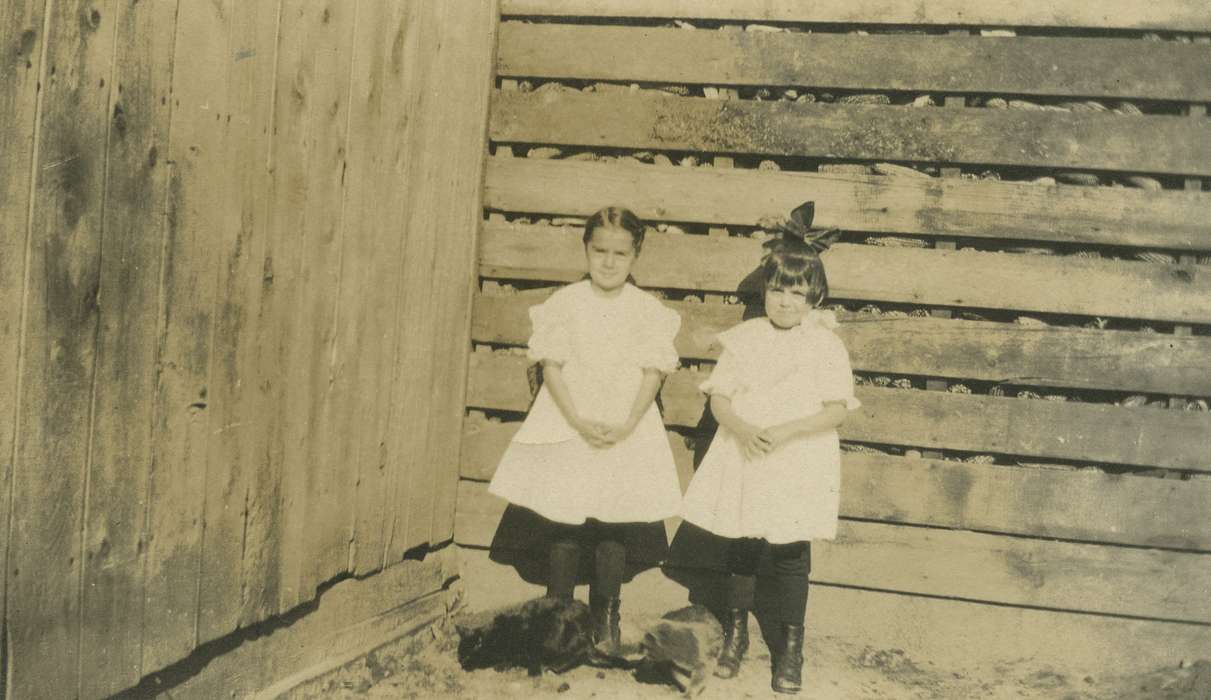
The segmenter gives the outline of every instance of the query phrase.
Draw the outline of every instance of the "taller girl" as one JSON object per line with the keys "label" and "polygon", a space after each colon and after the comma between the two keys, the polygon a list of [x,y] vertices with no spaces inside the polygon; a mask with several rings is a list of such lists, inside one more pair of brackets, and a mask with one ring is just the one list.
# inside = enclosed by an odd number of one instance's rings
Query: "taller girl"
{"label": "taller girl", "polygon": [[[545,518],[552,529],[547,596],[572,598],[584,542],[592,549],[594,575],[589,589],[597,648],[608,656],[618,652],[620,588],[626,571],[628,531],[654,529],[632,527],[676,515],[682,494],[662,418],[653,403],[664,376],[679,365],[674,343],[681,316],[630,283],[630,272],[641,251],[645,226],[629,209],[611,206],[595,213],[585,224],[583,242],[589,279],[566,286],[529,311],[533,328],[529,343],[528,358],[542,363],[544,382],[528,415],[508,447],[488,490]],[[667,545],[660,534],[659,551],[648,555],[661,560]]]}
{"label": "taller girl", "polygon": [[827,280],[819,253],[828,245],[829,235],[813,235],[809,229],[814,207],[806,202],[781,226],[783,235],[762,262],[765,316],[751,319],[717,335],[723,349],[709,379],[701,387],[710,397],[710,407],[720,426],[687,491],[682,513],[687,521],[727,539],[727,615],[724,646],[715,675],[734,677],[748,646],[748,614],[753,602],[758,561],[768,551],[776,581],[780,630],[773,651],[773,690],[786,693],[798,692],[801,685],[802,647],[812,540],[834,538],[837,528],[840,479],[838,428],[849,410],[857,407],[848,355],[840,338],[833,331],[837,324],[833,313],[815,310],[827,294]]}

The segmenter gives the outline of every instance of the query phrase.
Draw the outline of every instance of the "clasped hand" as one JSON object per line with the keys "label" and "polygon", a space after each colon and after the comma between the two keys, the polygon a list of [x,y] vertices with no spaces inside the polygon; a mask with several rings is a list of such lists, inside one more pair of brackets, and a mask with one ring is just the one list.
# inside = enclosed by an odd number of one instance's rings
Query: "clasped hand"
{"label": "clasped hand", "polygon": [[769,454],[787,442],[791,436],[790,431],[784,426],[774,426],[762,429],[750,424],[745,424],[733,430],[742,450],[743,455],[748,459],[755,459]]}
{"label": "clasped hand", "polygon": [[574,427],[591,447],[604,448],[609,447],[625,439],[633,430],[635,426],[631,423],[616,424],[610,424],[594,421],[580,420],[575,423]]}

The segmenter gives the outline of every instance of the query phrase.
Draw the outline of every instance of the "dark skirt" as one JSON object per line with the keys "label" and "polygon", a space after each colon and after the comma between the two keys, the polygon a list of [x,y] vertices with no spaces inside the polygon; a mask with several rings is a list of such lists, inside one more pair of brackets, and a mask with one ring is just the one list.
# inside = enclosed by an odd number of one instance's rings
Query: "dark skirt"
{"label": "dark skirt", "polygon": [[[548,578],[548,561],[551,544],[558,538],[570,533],[582,545],[577,585],[592,583],[594,568],[593,551],[603,532],[592,520],[581,527],[552,522],[534,511],[509,503],[498,525],[491,544],[490,555],[491,561],[513,567],[521,578],[531,584],[546,585]],[[608,532],[626,547],[627,565],[624,575],[624,582],[629,581],[640,572],[660,566],[667,557],[669,547],[663,521],[609,524]]]}

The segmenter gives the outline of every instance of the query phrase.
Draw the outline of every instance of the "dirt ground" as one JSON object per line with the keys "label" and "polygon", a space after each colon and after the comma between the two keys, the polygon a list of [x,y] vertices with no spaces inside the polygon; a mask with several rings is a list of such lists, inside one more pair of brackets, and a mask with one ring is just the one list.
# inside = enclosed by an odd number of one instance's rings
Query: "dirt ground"
{"label": "dirt ground", "polygon": [[[838,640],[809,638],[804,690],[798,697],[809,699],[859,699],[863,698],[956,699],[1161,700],[1205,700],[1211,697],[1211,661],[1203,660],[1125,677],[1073,677],[1058,671],[1038,668],[1037,664],[1011,663],[985,668],[940,668],[929,662],[918,662],[900,649],[858,648]],[[523,670],[463,672],[456,659],[457,635],[450,623],[381,648],[288,694],[292,700],[316,699],[457,698],[676,698],[681,696],[674,687],[639,683],[628,670],[580,667],[561,675],[548,674],[532,679]],[[778,697],[769,688],[769,653],[757,634],[750,655],[737,678],[726,681],[711,678],[700,696],[703,700]],[[636,635],[649,620],[640,617],[624,623],[624,639]]]}

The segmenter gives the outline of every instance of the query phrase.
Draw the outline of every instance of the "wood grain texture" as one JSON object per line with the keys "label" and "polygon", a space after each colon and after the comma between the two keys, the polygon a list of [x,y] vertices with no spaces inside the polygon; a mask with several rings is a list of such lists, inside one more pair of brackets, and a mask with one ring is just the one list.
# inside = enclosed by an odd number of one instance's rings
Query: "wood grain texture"
{"label": "wood grain texture", "polygon": [[1211,46],[1127,39],[1036,37],[993,38],[926,35],[855,35],[851,34],[688,31],[679,28],[507,23],[502,24],[497,70],[500,75],[565,79],[715,85],[788,85],[866,90],[924,91],[1187,100],[1211,99],[1211,84],[1201,76],[1211,71]]}
{"label": "wood grain texture", "polygon": [[942,110],[878,105],[804,104],[744,100],[726,101],[652,94],[498,91],[494,96],[489,135],[496,141],[683,151],[699,151],[821,158],[861,159],[1116,170],[1120,171],[1211,175],[1211,122],[1152,115],[1124,116],[1111,113],[1070,113],[989,109]]}
{"label": "wood grain texture", "polygon": [[[850,413],[840,431],[843,440],[966,451],[1173,468],[1202,472],[1211,471],[1202,453],[1201,438],[1211,427],[1211,413],[1176,412],[1098,404],[1073,403],[859,386],[855,392],[864,406]],[[526,357],[477,352],[471,357],[467,404],[473,408],[525,412],[530,405]],[[661,393],[666,425],[697,428],[702,420],[706,398],[696,389],[708,373],[682,369],[668,377]]]}
{"label": "wood grain texture", "polygon": [[[22,339],[15,457],[12,469],[12,504],[7,604],[8,691],[11,696],[74,697],[80,692],[83,507],[88,493],[87,477],[99,317],[100,258],[103,230],[107,138],[116,16],[90,2],[63,2],[48,7],[45,32],[47,72],[43,84],[36,151],[25,301],[27,313]],[[20,227],[15,239],[25,238]]]}
{"label": "wood grain texture", "polygon": [[[1211,395],[1211,380],[1204,368],[1211,364],[1211,339],[1203,337],[1059,327],[1034,327],[1015,324],[975,321],[880,317],[862,313],[841,313],[838,333],[844,341],[855,370],[893,374],[930,375],[1042,386],[1057,386],[1142,392]],[[532,331],[528,308],[545,300],[554,288],[519,295],[477,294],[473,309],[471,336],[474,342],[525,346]],[[738,304],[711,304],[663,301],[683,317],[675,348],[683,359],[717,359],[720,349],[715,334],[742,322],[745,306]]]}
{"label": "wood grain texture", "polygon": [[374,41],[359,38],[355,64],[369,66],[355,71],[351,107],[350,167],[348,181],[350,226],[365,229],[364,238],[347,238],[342,307],[342,323],[338,328],[338,356],[356,361],[356,391],[371,420],[353,410],[348,413],[351,457],[357,464],[356,501],[353,511],[351,569],[358,575],[370,574],[383,566],[391,498],[388,487],[395,473],[386,448],[392,432],[392,378],[398,370],[397,361],[401,332],[404,236],[397,226],[403,215],[402,198],[395,195],[410,163],[407,148],[419,95],[415,87],[422,24],[419,3],[393,4],[376,25],[371,21],[359,24],[359,31],[375,34]]}
{"label": "wood grain texture", "polygon": [[163,232],[163,205],[167,191],[167,169],[163,159],[168,150],[173,43],[176,29],[176,2],[115,6],[116,31],[114,65],[109,82],[121,88],[110,91],[107,166],[99,281],[100,330],[97,345],[96,396],[93,409],[89,486],[84,505],[82,630],[81,697],[105,697],[134,684],[141,678],[144,635],[154,639],[157,628],[143,630],[144,553],[153,533],[145,532],[146,496],[151,466],[159,322]]}
{"label": "wood grain texture", "polygon": [[[829,277],[829,299],[841,299],[1134,318],[1195,323],[1211,322],[1211,310],[1204,301],[1211,290],[1211,269],[1205,266],[988,252],[894,248],[866,245],[837,244],[823,254]],[[757,240],[739,237],[720,238],[675,234],[649,236],[633,273],[640,286],[735,292],[757,268],[764,250]],[[483,225],[480,259],[482,276],[565,282],[578,279],[585,273],[580,229],[488,222]]]}
{"label": "wood grain texture", "polygon": [[33,240],[30,218],[31,179],[34,175],[39,84],[47,69],[43,63],[45,2],[37,0],[0,4],[0,46],[18,47],[0,57],[0,74],[6,76],[6,88],[0,91],[0,229],[6,233],[0,241],[0,390],[13,399],[0,402],[0,557],[4,558],[4,573],[0,573],[0,610],[5,603],[9,567],[7,563],[12,506],[12,482],[15,466],[15,450],[21,391],[19,380],[25,309],[27,252]]}
{"label": "wood grain texture", "polygon": [[148,494],[148,529],[153,534],[147,554],[143,626],[149,633],[143,648],[143,669],[156,670],[189,654],[198,643],[198,612],[208,453],[214,427],[210,420],[211,363],[214,301],[217,287],[219,257],[212,235],[224,229],[225,211],[215,206],[215,193],[230,174],[224,161],[226,125],[217,115],[228,113],[226,85],[228,58],[227,26],[219,6],[181,2],[177,21],[170,102],[172,117],[165,158],[169,173],[160,296],[159,376],[156,384],[153,467]]}
{"label": "wood grain texture", "polygon": [[331,0],[307,5],[308,50],[314,57],[312,81],[307,90],[308,112],[304,128],[308,128],[306,165],[307,195],[300,235],[306,245],[299,274],[302,280],[297,308],[300,343],[288,372],[299,390],[291,400],[299,403],[287,415],[297,454],[287,445],[287,461],[304,469],[295,475],[302,480],[305,493],[300,495],[301,517],[291,534],[301,537],[290,544],[302,550],[297,588],[301,601],[313,598],[319,585],[348,569],[348,544],[345,515],[335,506],[355,465],[331,463],[329,449],[339,417],[334,414],[338,388],[334,365],[335,328],[341,284],[341,244],[346,231],[343,223],[349,111],[349,96],[355,20],[360,3]]}
{"label": "wood grain texture", "polygon": [[[813,542],[813,582],[1062,610],[1103,613],[1202,623],[1211,621],[1211,610],[1202,591],[1211,580],[1211,555],[1052,541],[948,530],[842,520],[836,541]],[[506,502],[487,492],[486,483],[460,482],[460,519],[455,541],[462,545],[489,547]]]}
{"label": "wood grain texture", "polygon": [[[435,493],[435,477],[425,461],[429,382],[435,357],[429,348],[435,323],[431,271],[442,262],[436,259],[436,242],[429,225],[436,213],[433,197],[422,197],[423,183],[435,177],[441,170],[441,156],[425,146],[437,138],[443,126],[428,113],[442,100],[435,86],[430,61],[413,66],[417,72],[413,85],[417,99],[406,152],[405,188],[400,226],[404,241],[400,306],[400,335],[393,379],[391,424],[386,456],[392,470],[388,504],[384,567],[401,560],[408,549],[429,542]],[[435,4],[423,4],[416,19],[423,25],[417,48],[419,56],[431,57],[437,50],[439,33],[429,29],[443,11]]]}
{"label": "wood grain texture", "polygon": [[688,0],[505,0],[501,7],[501,14],[523,16],[665,18],[871,24],[930,24],[976,26],[992,25],[1205,31],[1211,30],[1211,20],[1197,0],[1168,0],[1143,5],[1133,0],[1112,0],[1094,5],[1075,2],[1056,3],[1045,0],[1029,0],[1007,4],[989,0],[910,0],[820,0],[807,4],[793,0],[727,0],[705,3]]}
{"label": "wood grain texture", "polygon": [[460,27],[459,31],[449,32],[432,58],[436,83],[442,85],[443,102],[432,106],[432,115],[444,125],[437,138],[424,146],[444,157],[437,178],[410,185],[424,188],[424,195],[438,203],[430,226],[437,243],[432,281],[436,293],[433,298],[436,320],[429,350],[436,356],[429,381],[427,443],[424,467],[434,472],[435,493],[429,539],[433,544],[448,541],[453,535],[463,413],[468,364],[470,312],[477,275],[476,255],[479,226],[482,216],[483,163],[487,153],[487,123],[496,47],[497,4],[493,2],[442,5],[445,13],[438,21],[438,27]]}
{"label": "wood grain texture", "polygon": [[[1211,551],[1211,528],[1200,515],[1211,495],[1211,484],[1206,480],[1183,481],[1110,475],[1094,470],[1050,469],[960,462],[847,452],[842,454],[841,516],[848,518],[1010,534],[1116,544]],[[520,422],[467,421],[464,431],[461,475],[465,480],[490,481],[510,439],[520,426]],[[670,443],[684,491],[694,470],[696,448],[705,446],[710,435],[694,436],[693,449],[682,434],[669,430]]]}
{"label": "wood grain texture", "polygon": [[278,10],[277,3],[230,3],[222,17],[228,36],[221,156],[226,175],[207,190],[222,213],[211,244],[219,261],[215,289],[209,399],[211,428],[207,453],[204,523],[199,590],[199,642],[218,638],[241,626],[250,580],[263,576],[263,570],[248,561],[247,547],[249,486],[264,462],[266,417],[274,415],[264,404],[256,364],[259,306],[265,246],[264,206],[267,199],[265,161],[268,148]]}
{"label": "wood grain texture", "polygon": [[752,226],[763,216],[783,215],[810,196],[820,203],[816,225],[860,231],[1045,241],[1183,249],[1211,249],[1211,226],[1204,215],[1211,202],[1211,193],[1110,188],[903,177],[699,169],[568,161],[490,158],[487,165],[485,206],[495,210],[587,216],[597,209],[597,201],[624,201],[643,219]]}

